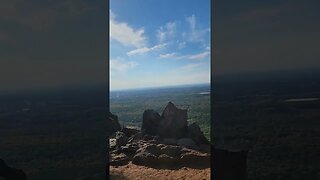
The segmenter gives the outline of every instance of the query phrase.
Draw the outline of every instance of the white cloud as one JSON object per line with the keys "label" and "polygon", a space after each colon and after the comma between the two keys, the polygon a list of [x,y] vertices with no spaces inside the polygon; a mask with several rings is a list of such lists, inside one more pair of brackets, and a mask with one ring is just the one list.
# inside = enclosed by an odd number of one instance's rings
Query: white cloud
{"label": "white cloud", "polygon": [[191,30],[195,30],[196,25],[196,21],[194,13],[192,16],[186,18],[186,19],[189,23]]}
{"label": "white cloud", "polygon": [[205,37],[206,33],[210,32],[210,28],[202,29],[197,29],[196,24],[197,26],[196,18],[194,14],[191,16],[186,18],[186,20],[189,24],[190,30],[191,31],[182,33],[182,35],[185,40],[189,42],[205,42],[204,35]]}
{"label": "white cloud", "polygon": [[160,58],[172,58],[178,60],[184,59],[185,60],[201,60],[208,56],[209,54],[210,56],[210,51],[206,51],[201,53],[190,55],[182,55],[180,56],[175,53],[161,54],[160,53]]}
{"label": "white cloud", "polygon": [[205,51],[205,52],[193,55],[192,55],[187,58],[194,60],[199,60],[204,58],[208,56],[210,53],[209,51]]}
{"label": "white cloud", "polygon": [[169,53],[165,54],[160,54],[160,56],[158,57],[163,58],[175,58],[176,57],[176,53]]}
{"label": "white cloud", "polygon": [[168,22],[165,26],[161,26],[157,32],[157,36],[159,40],[160,44],[161,43],[169,39],[171,39],[175,36],[176,32],[176,23],[174,22]]}
{"label": "white cloud", "polygon": [[114,13],[110,11],[110,38],[111,40],[115,40],[126,46],[133,46],[139,48],[145,46],[147,42],[147,39],[145,35],[144,34],[144,30],[143,28],[137,29],[135,29],[131,27],[125,22],[118,22],[115,18],[115,17]]}
{"label": "white cloud", "polygon": [[117,58],[119,59],[117,59],[110,59],[110,66],[111,74],[116,73],[124,73],[128,71],[128,70],[133,68],[137,66],[139,64],[133,61],[126,61],[122,59]]}
{"label": "white cloud", "polygon": [[196,68],[204,65],[206,63],[190,63],[192,64],[188,64],[181,67],[180,70],[184,71],[188,71],[196,69]]}
{"label": "white cloud", "polygon": [[109,11],[110,19],[115,19],[115,15],[111,10]]}
{"label": "white cloud", "polygon": [[180,42],[178,45],[179,50],[180,49],[182,49],[186,46],[186,42]]}
{"label": "white cloud", "polygon": [[156,50],[161,49],[167,45],[165,44],[160,44],[156,45],[152,47],[149,48],[147,47],[140,48],[127,52],[127,55],[130,56],[139,54],[143,54],[148,52]]}

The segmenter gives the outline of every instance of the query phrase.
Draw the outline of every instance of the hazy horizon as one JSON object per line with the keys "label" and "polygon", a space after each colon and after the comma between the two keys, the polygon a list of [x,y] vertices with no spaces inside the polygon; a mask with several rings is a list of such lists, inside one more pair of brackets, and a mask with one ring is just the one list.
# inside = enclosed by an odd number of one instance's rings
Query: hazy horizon
{"label": "hazy horizon", "polygon": [[156,86],[151,86],[141,87],[133,88],[119,89],[115,89],[111,90],[111,88],[109,92],[123,91],[138,90],[146,90],[157,89],[170,88],[181,87],[198,86],[202,86],[206,85],[210,86],[210,83],[196,83],[192,84],[182,84],[172,85]]}

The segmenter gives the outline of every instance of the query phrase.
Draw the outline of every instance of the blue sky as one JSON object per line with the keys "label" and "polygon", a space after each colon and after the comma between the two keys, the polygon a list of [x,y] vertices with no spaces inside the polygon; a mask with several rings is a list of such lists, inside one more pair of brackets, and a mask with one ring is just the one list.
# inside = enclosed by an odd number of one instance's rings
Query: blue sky
{"label": "blue sky", "polygon": [[203,0],[199,1],[189,0],[163,0],[159,1],[149,0],[110,0],[110,86],[111,90],[151,87],[189,84],[210,83],[210,0]]}

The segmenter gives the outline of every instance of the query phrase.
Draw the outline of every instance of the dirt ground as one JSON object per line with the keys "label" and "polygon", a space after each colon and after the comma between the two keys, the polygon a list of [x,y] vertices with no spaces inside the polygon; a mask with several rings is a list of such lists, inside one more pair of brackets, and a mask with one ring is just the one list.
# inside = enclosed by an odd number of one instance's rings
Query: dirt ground
{"label": "dirt ground", "polygon": [[193,169],[184,167],[180,169],[175,170],[165,169],[156,169],[142,166],[138,166],[133,164],[131,162],[127,165],[121,166],[110,166],[110,179],[113,180],[150,180],[148,179],[155,180],[210,180],[210,168],[202,169]]}

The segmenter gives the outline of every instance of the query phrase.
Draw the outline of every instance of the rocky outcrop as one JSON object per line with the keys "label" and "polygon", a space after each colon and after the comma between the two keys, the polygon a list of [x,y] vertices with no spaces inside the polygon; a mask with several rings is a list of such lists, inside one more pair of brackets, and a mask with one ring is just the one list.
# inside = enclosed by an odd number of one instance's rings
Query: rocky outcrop
{"label": "rocky outcrop", "polygon": [[193,139],[197,144],[202,144],[209,145],[210,143],[206,138],[200,128],[198,124],[194,123],[193,123],[188,126],[188,133],[189,137]]}
{"label": "rocky outcrop", "polygon": [[121,132],[118,131],[118,133],[117,131],[115,136],[116,142],[116,146],[119,146],[117,147],[121,146],[126,145],[128,140],[127,135],[126,137],[125,133]]}
{"label": "rocky outcrop", "polygon": [[187,117],[187,110],[180,109],[175,106],[172,102],[169,102],[163,111],[161,116],[153,110],[147,110],[143,113],[142,132],[145,134],[158,136],[163,139],[164,143],[173,145],[178,143],[179,145],[194,149],[199,149],[204,151],[209,152],[210,146],[210,142],[206,138],[197,123],[193,123],[188,126]]}
{"label": "rocky outcrop", "polygon": [[109,130],[111,133],[111,134],[117,131],[121,130],[121,126],[118,120],[118,117],[110,112],[109,111],[108,122],[109,126]]}
{"label": "rocky outcrop", "polygon": [[161,138],[157,138],[157,136],[147,135],[142,136],[140,132],[137,133],[128,138],[128,141],[123,140],[125,134],[122,132],[117,132],[114,138],[110,138],[110,165],[118,166],[127,164],[131,160],[133,164],[147,166],[157,168],[166,168],[184,166],[189,167],[204,168],[210,166],[210,153],[200,151],[200,149],[191,138],[182,138],[175,141],[177,142],[172,144],[168,144]]}
{"label": "rocky outcrop", "polygon": [[172,102],[169,102],[165,108],[161,116],[161,118],[158,129],[158,133],[161,137],[170,138],[180,138],[185,136],[187,132],[187,110],[180,109],[175,106]]}
{"label": "rocky outcrop", "polygon": [[190,138],[182,138],[177,140],[177,145],[185,147],[192,149],[199,149],[194,141]]}
{"label": "rocky outcrop", "polygon": [[115,153],[111,155],[110,158],[111,158],[110,161],[110,165],[115,166],[119,166],[128,164],[129,160],[130,160],[126,154],[122,153],[119,154]]}
{"label": "rocky outcrop", "polygon": [[135,128],[130,128],[124,127],[121,129],[121,133],[122,132],[128,137],[130,137],[134,135],[139,132],[140,132],[139,129]]}
{"label": "rocky outcrop", "polygon": [[141,131],[134,129],[125,127],[121,131],[114,134],[113,139],[110,139],[110,164],[115,165],[124,164],[130,161],[134,164],[152,167],[165,168],[184,166],[188,167],[205,168],[210,166],[210,144],[203,134],[199,126],[194,123],[188,126],[187,121],[187,110],[183,110],[176,107],[173,103],[169,102],[161,116],[154,110],[148,110],[144,111]]}
{"label": "rocky outcrop", "polygon": [[152,110],[148,109],[150,110],[145,110],[143,114],[143,118],[141,130],[142,132],[147,134],[154,135],[158,134],[158,131],[161,117],[160,116],[156,111]]}

